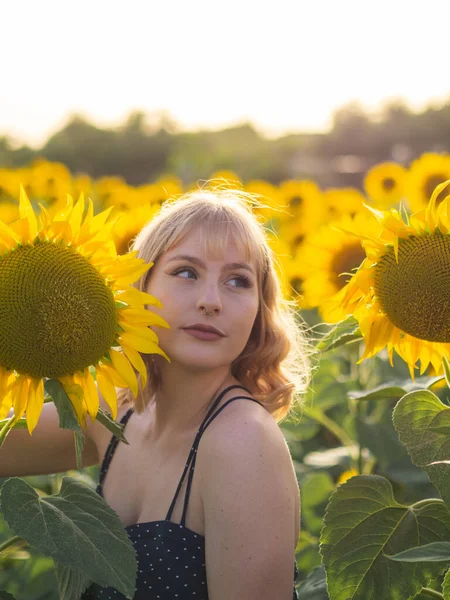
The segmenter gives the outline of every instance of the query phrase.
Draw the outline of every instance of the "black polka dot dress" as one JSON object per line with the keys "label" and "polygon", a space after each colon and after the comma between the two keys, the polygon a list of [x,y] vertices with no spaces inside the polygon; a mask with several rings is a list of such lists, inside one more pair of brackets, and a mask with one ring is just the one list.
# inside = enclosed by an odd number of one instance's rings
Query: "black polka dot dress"
{"label": "black polka dot dress", "polygon": [[[218,410],[212,414],[222,398],[230,389],[237,388],[247,389],[242,386],[230,386],[222,392],[214,402],[199,429],[189,454],[187,462],[165,520],[146,522],[130,525],[125,528],[136,552],[138,569],[135,594],[132,600],[208,600],[208,595],[205,562],[205,537],[184,526],[195,465],[197,448],[201,437],[206,428],[228,403],[238,399],[255,400],[246,396],[238,396],[229,400]],[[125,596],[110,587],[102,587],[93,583],[79,600],[126,600]],[[114,435],[110,441],[102,464],[97,492],[102,496],[102,487],[110,463],[119,440]],[[170,521],[179,492],[189,470],[182,516],[180,524]],[[295,583],[298,573],[297,566],[294,559],[294,584],[293,600],[298,598],[295,589]],[[126,424],[135,409],[129,409],[120,422]]]}

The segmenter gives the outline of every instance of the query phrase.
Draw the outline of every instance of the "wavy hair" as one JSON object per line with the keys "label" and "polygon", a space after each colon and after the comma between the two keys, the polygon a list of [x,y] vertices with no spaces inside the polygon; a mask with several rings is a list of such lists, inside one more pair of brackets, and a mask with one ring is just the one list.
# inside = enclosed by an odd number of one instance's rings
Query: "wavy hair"
{"label": "wavy hair", "polygon": [[[240,190],[216,187],[191,191],[174,200],[166,202],[155,216],[139,233],[133,243],[132,250],[138,250],[138,257],[155,264],[163,253],[182,240],[191,230],[199,228],[207,256],[222,254],[227,247],[228,235],[232,236],[238,248],[248,259],[252,258],[256,264],[259,299],[259,306],[256,318],[246,346],[239,356],[231,363],[231,374],[263,404],[277,422],[287,417],[306,391],[309,385],[311,374],[309,355],[310,346],[307,340],[304,324],[291,303],[283,298],[277,271],[277,260],[267,241],[264,227],[252,210],[254,206],[260,206],[257,196]],[[129,389],[121,390],[118,395],[119,405],[133,404],[139,415],[143,412],[159,384],[157,369],[152,356],[143,354],[143,358],[148,371],[148,380],[144,390],[139,381],[139,394],[134,399]],[[141,291],[146,290],[152,271],[151,267],[134,285]]]}

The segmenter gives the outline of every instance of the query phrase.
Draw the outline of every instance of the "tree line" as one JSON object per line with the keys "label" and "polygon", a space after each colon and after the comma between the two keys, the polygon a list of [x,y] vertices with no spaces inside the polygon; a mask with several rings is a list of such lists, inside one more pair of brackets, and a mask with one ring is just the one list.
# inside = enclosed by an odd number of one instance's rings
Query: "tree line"
{"label": "tree line", "polygon": [[296,178],[312,178],[324,187],[362,186],[364,175],[373,164],[393,160],[406,165],[424,152],[450,152],[450,101],[441,107],[429,107],[420,112],[413,112],[404,102],[392,101],[377,115],[367,113],[360,105],[353,103],[343,107],[335,113],[330,131],[323,133],[296,133],[273,139],[264,138],[249,122],[217,131],[182,132],[167,115],[132,112],[121,126],[113,128],[101,128],[79,115],[72,115],[61,129],[49,137],[41,148],[32,148],[26,145],[16,147],[9,136],[0,137],[0,167],[15,167],[24,166],[39,157],[63,163],[74,173],[85,173],[94,178],[111,175],[123,177],[130,185],[140,185],[168,175],[175,175],[186,183],[208,178],[216,170],[232,170],[245,181],[261,179],[277,184],[282,180]]}

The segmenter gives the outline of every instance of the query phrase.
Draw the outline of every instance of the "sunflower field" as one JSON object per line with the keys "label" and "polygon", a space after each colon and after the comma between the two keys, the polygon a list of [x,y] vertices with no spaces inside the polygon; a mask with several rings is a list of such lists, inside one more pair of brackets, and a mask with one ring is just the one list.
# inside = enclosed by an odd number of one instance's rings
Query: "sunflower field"
{"label": "sunflower field", "polygon": [[[277,185],[261,180],[243,182],[231,171],[214,172],[204,185],[237,188],[256,195],[255,212],[264,224],[276,258],[285,297],[294,306],[310,337],[314,375],[307,395],[280,425],[293,458],[301,495],[301,531],[296,553],[298,569],[297,589],[299,600],[423,600],[450,597],[450,155],[427,153],[405,166],[395,163],[376,164],[365,176],[364,191],[351,188],[321,189],[313,180],[286,180]],[[85,417],[97,418],[119,438],[115,387],[128,387],[137,392],[136,374],[146,371],[139,352],[164,354],[149,325],[167,325],[146,306],[157,305],[159,300],[130,286],[148,267],[129,250],[132,240],[164,203],[197,186],[171,177],[134,188],[116,176],[93,180],[85,175],[72,175],[64,165],[41,160],[21,169],[0,169],[0,445],[13,427],[27,428],[31,435],[46,401],[56,402],[62,426],[72,429],[80,467]],[[117,518],[94,493],[100,470],[97,466],[54,475],[0,480],[0,599],[33,600],[78,600],[88,580],[115,587],[131,599],[135,564]],[[79,544],[80,540],[72,525],[88,505],[86,538],[103,540],[101,559],[94,566],[88,543],[80,554],[56,542],[56,525],[43,536],[43,530],[58,511],[65,517],[57,524]],[[36,323],[52,322],[40,344],[52,349],[44,356],[35,350]],[[77,342],[80,350],[69,364],[62,363],[61,347]],[[95,379],[112,412],[99,409]],[[48,296],[49,282],[57,277],[59,294]],[[91,321],[86,314],[101,314],[103,319]],[[105,565],[114,563],[115,579]],[[67,319],[68,301],[75,319]],[[95,344],[85,342],[94,332]]]}

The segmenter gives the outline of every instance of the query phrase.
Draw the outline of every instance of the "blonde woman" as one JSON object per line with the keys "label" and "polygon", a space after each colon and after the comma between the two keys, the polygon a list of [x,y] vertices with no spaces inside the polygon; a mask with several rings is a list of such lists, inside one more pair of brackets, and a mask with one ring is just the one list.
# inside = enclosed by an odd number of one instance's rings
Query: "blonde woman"
{"label": "blonde woman", "polygon": [[[135,398],[128,389],[120,393],[118,418],[124,425],[128,445],[120,444],[97,422],[88,424],[84,466],[102,462],[98,491],[120,517],[136,550],[138,569],[135,600],[290,600],[297,597],[294,586],[297,573],[294,554],[299,534],[299,491],[289,450],[278,425],[308,385],[310,371],[304,339],[292,312],[282,299],[273,259],[263,229],[251,211],[252,197],[234,190],[197,190],[164,205],[155,218],[142,230],[133,244],[140,257],[154,264],[136,285],[160,300],[163,307],[151,307],[169,323],[171,328],[153,327],[170,362],[161,356],[142,355],[148,369],[148,381]],[[27,440],[21,435],[21,452],[29,450],[27,475],[74,468],[72,435],[62,430],[54,437],[58,417],[52,403],[46,405],[34,435]],[[104,600],[125,598],[113,589],[92,585],[82,599]],[[31,468],[29,463],[40,439],[44,450]],[[12,433],[1,451],[5,453],[20,438]],[[45,440],[52,439],[53,453],[45,449]]]}

